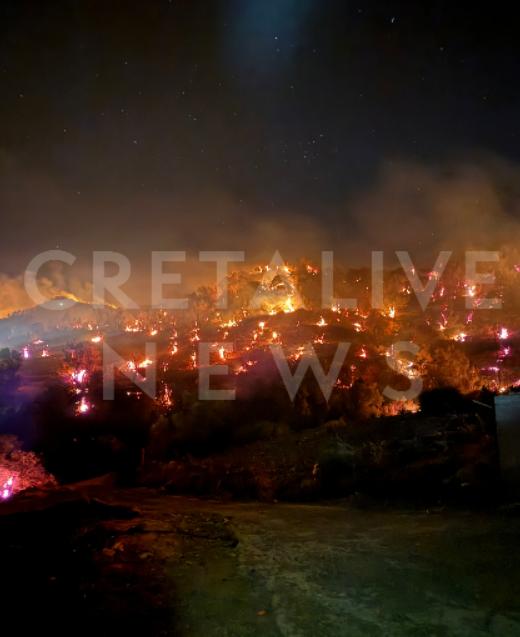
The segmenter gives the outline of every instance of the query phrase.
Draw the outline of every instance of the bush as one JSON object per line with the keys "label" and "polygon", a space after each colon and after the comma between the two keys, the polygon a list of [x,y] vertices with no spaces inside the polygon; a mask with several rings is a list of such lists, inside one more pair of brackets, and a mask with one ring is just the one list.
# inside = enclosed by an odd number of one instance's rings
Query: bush
{"label": "bush", "polygon": [[358,463],[357,459],[351,448],[341,441],[335,446],[324,451],[319,458],[318,466],[321,477],[322,486],[326,494],[337,495],[343,492],[347,489],[349,484],[353,479],[353,475]]}
{"label": "bush", "polygon": [[169,452],[173,438],[173,427],[171,422],[168,417],[163,415],[151,426],[149,436],[149,443],[148,452],[150,459],[154,460],[163,461],[167,460],[169,456]]}
{"label": "bush", "polygon": [[15,436],[0,436],[0,499],[4,499],[18,492],[35,487],[39,488],[56,486],[56,481],[54,477],[45,471],[38,456],[32,452],[25,452],[21,450],[22,443],[17,440]]}
{"label": "bush", "polygon": [[447,413],[456,413],[463,411],[468,402],[459,392],[458,390],[452,387],[446,387],[444,388],[439,388],[424,392],[419,396],[419,400],[422,413],[426,415],[438,416]]}

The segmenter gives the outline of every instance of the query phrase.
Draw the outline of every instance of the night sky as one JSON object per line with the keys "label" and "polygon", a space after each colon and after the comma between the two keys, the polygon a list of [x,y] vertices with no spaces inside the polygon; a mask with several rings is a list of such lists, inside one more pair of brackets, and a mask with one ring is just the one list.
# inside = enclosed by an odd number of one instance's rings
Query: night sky
{"label": "night sky", "polygon": [[[2,213],[0,272],[15,278],[38,252],[58,247],[76,254],[85,269],[93,249],[123,251],[137,263],[147,264],[151,250],[186,250],[195,258],[197,249],[242,249],[252,258],[278,250],[292,257],[331,248],[344,260],[368,257],[370,249],[410,249],[417,256],[450,240],[448,220],[459,238],[469,215],[485,235],[491,225],[516,223],[518,194],[520,51],[515,3],[300,0],[239,0],[53,1],[3,0],[0,6],[0,201]],[[403,226],[405,234],[401,241],[388,238]]]}

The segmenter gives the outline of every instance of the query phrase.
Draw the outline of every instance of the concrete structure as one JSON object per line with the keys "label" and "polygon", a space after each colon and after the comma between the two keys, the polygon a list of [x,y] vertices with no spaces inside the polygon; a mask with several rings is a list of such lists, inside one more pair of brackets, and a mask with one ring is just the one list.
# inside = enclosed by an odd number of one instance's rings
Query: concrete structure
{"label": "concrete structure", "polygon": [[520,396],[516,395],[508,395],[506,396],[496,396],[494,400],[498,442],[500,458],[500,465],[504,484],[511,489],[520,492]]}

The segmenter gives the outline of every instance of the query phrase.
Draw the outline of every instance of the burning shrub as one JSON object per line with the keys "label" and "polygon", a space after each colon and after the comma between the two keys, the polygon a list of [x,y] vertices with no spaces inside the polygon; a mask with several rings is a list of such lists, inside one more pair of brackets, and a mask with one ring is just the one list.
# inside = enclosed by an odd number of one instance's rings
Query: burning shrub
{"label": "burning shrub", "polygon": [[40,459],[32,452],[25,452],[21,450],[22,443],[13,436],[0,436],[0,499],[6,499],[16,493],[32,487],[49,487],[56,486],[56,481],[54,477],[47,472],[42,465]]}
{"label": "burning shrub", "polygon": [[343,413],[345,413],[351,418],[355,420],[365,420],[372,417],[378,417],[382,414],[383,397],[377,387],[376,383],[365,383],[362,379],[358,379],[353,384],[342,396],[343,408]]}

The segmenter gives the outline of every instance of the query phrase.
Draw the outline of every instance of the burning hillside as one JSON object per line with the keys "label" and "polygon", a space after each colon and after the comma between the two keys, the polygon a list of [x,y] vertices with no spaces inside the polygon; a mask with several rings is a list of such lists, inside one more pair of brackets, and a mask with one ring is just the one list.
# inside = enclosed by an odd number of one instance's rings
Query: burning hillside
{"label": "burning hillside", "polygon": [[[111,454],[132,463],[146,445],[150,425],[166,416],[162,456],[174,453],[210,453],[245,440],[253,442],[266,422],[267,430],[296,431],[333,422],[355,422],[367,418],[419,411],[419,392],[448,386],[479,400],[488,401],[483,392],[498,393],[515,392],[520,384],[520,339],[517,335],[520,315],[514,289],[520,268],[510,253],[493,266],[493,284],[468,281],[460,265],[445,259],[432,270],[401,269],[384,272],[382,283],[383,296],[374,304],[374,290],[378,283],[371,269],[333,270],[334,297],[323,307],[323,268],[307,261],[296,265],[262,265],[228,274],[225,284],[200,286],[189,297],[187,310],[94,308],[81,303],[63,312],[39,308],[4,321],[17,335],[19,346],[3,350],[0,368],[5,384],[3,411],[12,428],[45,416],[47,424],[38,426],[50,440],[56,429],[66,448],[67,467],[78,477],[88,477],[89,445],[93,443],[108,469]],[[65,461],[51,448],[51,471]],[[221,307],[222,289],[227,287],[227,307]],[[60,317],[35,323],[35,316]],[[17,342],[12,332],[6,343]]]}
{"label": "burning hillside", "polygon": [[[349,388],[355,380],[375,381],[382,390],[382,382],[389,379],[387,362],[393,359],[393,371],[405,378],[422,377],[426,388],[451,382],[466,392],[484,385],[500,391],[518,382],[516,339],[519,312],[516,291],[520,269],[513,253],[507,253],[493,268],[491,285],[468,280],[460,264],[454,261],[439,262],[434,270],[417,270],[413,267],[384,272],[381,283],[383,295],[374,308],[375,274],[369,269],[345,270],[336,269],[334,273],[334,296],[329,307],[323,307],[323,273],[319,267],[305,261],[295,267],[284,264],[255,266],[251,271],[233,271],[226,279],[227,308],[219,309],[222,286],[200,286],[188,299],[188,310],[124,310],[108,307],[99,311],[86,304],[78,304],[62,312],[36,308],[0,322],[5,344],[21,346],[23,357],[57,355],[56,346],[87,340],[101,349],[104,343],[124,345],[120,355],[128,361],[127,369],[135,371],[146,366],[132,351],[132,343],[155,342],[157,346],[153,362],[164,374],[198,369],[199,348],[203,342],[210,345],[210,360],[228,363],[232,375],[248,373],[275,346],[281,346],[291,366],[301,360],[310,343],[318,357],[325,360],[332,355],[339,342],[350,342],[347,360],[338,380],[338,387]],[[418,357],[394,356],[394,343],[409,341],[418,347]],[[454,372],[436,379],[431,371],[445,355]],[[467,366],[463,374],[455,369],[459,363]]]}

